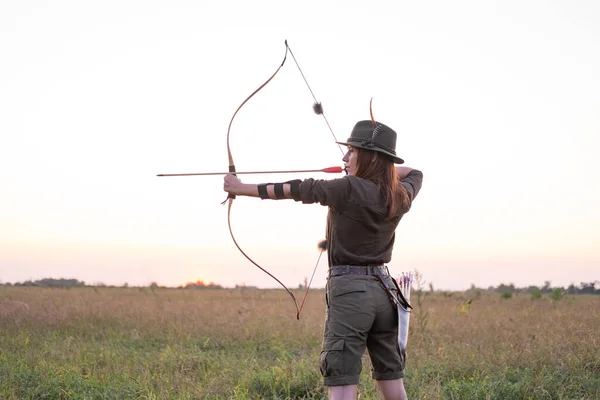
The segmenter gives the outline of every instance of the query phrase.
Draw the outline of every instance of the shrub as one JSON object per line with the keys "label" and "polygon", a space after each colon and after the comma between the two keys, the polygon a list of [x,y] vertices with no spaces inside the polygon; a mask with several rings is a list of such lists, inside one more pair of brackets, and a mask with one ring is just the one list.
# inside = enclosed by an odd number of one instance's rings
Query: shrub
{"label": "shrub", "polygon": [[556,288],[552,290],[551,298],[556,301],[560,300],[563,296],[564,294],[562,289],[560,288]]}

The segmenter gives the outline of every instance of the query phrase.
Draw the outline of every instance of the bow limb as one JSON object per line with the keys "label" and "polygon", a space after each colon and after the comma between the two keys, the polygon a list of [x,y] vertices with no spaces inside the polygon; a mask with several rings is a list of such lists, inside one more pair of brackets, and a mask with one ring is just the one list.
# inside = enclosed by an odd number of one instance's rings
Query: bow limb
{"label": "bow limb", "polygon": [[262,267],[245,253],[239,245],[236,240],[231,227],[231,221],[230,216],[232,203],[232,199],[229,199],[228,212],[228,225],[230,234],[235,245],[240,252],[253,264],[265,273],[272,278],[283,287],[290,296],[293,301],[296,308],[297,315],[297,319],[299,319],[300,310],[296,299],[294,295],[281,281],[268,271]]}
{"label": "bow limb", "polygon": [[[231,150],[230,143],[230,133],[233,122],[237,114],[244,105],[257,93],[272,80],[283,66],[287,58],[288,48],[286,44],[286,51],[282,62],[275,72],[259,87],[244,100],[239,106],[234,113],[231,119],[228,127],[226,144],[227,142],[227,149],[229,165],[229,172],[235,173],[235,166]],[[229,194],[228,199],[235,199],[235,195]]]}
{"label": "bow limb", "polygon": [[[272,278],[283,287],[290,296],[295,305],[298,318],[299,316],[299,309],[298,304],[294,295],[279,279],[262,267],[244,252],[238,243],[233,233],[231,222],[231,211],[233,200],[237,196],[229,194],[227,198],[223,203],[228,200],[228,209],[227,218],[230,235],[237,249],[253,264]],[[230,146],[230,135],[232,124],[237,114],[240,110],[249,100],[272,80],[283,66],[287,58],[288,48],[286,44],[286,51],[282,62],[275,72],[259,87],[246,98],[235,111],[229,123],[227,134],[227,148],[229,167],[229,172],[235,174],[236,170]]]}

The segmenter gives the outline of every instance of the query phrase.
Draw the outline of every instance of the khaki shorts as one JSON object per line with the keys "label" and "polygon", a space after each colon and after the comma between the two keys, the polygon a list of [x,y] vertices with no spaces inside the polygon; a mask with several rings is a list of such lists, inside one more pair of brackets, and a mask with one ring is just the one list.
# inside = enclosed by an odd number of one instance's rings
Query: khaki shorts
{"label": "khaki shorts", "polygon": [[[359,378],[362,368],[361,358],[367,348],[372,364],[372,378],[378,380],[394,380],[404,377],[405,354],[399,351],[398,342],[398,321],[397,310],[384,287],[376,276],[366,275],[343,275],[328,278],[326,291],[327,313],[320,363],[321,372],[326,386],[354,385],[359,383]],[[393,286],[390,275],[383,277]]]}

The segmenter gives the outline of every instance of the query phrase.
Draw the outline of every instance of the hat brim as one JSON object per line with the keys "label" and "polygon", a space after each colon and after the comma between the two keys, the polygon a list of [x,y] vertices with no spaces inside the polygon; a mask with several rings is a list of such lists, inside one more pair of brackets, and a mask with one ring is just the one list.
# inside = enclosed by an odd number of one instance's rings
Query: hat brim
{"label": "hat brim", "polygon": [[401,158],[385,150],[375,147],[368,147],[364,146],[359,142],[336,142],[336,143],[341,145],[350,146],[367,150],[379,152],[387,155],[392,159],[395,164],[403,164],[404,160]]}

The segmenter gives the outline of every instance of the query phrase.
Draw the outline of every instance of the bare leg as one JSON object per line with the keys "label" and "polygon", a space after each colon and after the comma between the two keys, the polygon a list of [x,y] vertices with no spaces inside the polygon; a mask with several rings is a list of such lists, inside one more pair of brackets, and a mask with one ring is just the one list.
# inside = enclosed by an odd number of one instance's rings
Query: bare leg
{"label": "bare leg", "polygon": [[328,389],[328,396],[329,400],[355,400],[357,392],[357,385],[347,385],[343,386],[330,386]]}
{"label": "bare leg", "polygon": [[407,397],[403,383],[403,378],[396,380],[382,380],[376,381],[379,387],[380,391],[382,395],[385,400],[407,400]]}

